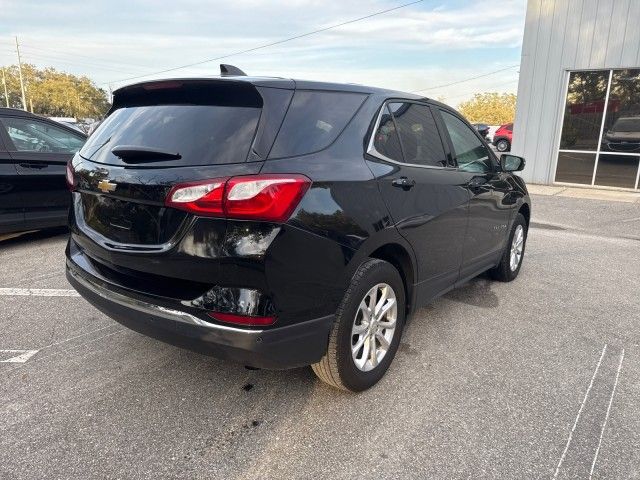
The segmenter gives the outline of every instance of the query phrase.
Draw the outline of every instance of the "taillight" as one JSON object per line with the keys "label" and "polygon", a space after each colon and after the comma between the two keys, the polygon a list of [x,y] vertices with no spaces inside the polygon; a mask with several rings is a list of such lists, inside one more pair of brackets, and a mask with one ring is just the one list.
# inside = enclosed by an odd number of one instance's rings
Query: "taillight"
{"label": "taillight", "polygon": [[208,312],[208,315],[214,319],[223,322],[246,326],[265,326],[272,325],[276,320],[276,316],[249,316],[230,313],[214,312]]}
{"label": "taillight", "polygon": [[66,180],[67,186],[72,192],[75,188],[75,181],[73,169],[71,163],[71,161],[68,161],[66,167]]}
{"label": "taillight", "polygon": [[225,196],[225,212],[227,217],[233,218],[263,220],[277,222],[282,222],[287,220],[307,190],[311,183],[308,178],[300,175],[258,175],[260,176],[234,177],[228,181]]}
{"label": "taillight", "polygon": [[283,222],[287,220],[306,192],[312,182],[306,176],[299,175],[268,174],[270,175],[253,175],[233,177],[229,179],[216,179],[203,182],[180,184],[173,187],[167,197],[165,204],[170,207],[177,208],[201,215],[212,216],[223,216],[229,218],[259,220],[277,222]]}
{"label": "taillight", "polygon": [[174,186],[169,193],[165,202],[166,205],[172,207],[203,215],[216,216],[223,216],[223,198],[226,181],[227,180],[223,178],[200,182],[181,184]]}

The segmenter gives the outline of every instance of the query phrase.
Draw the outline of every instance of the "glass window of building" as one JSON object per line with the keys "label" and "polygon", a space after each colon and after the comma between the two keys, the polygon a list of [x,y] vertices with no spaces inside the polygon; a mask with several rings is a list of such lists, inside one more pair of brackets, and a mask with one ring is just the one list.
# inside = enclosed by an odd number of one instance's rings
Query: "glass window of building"
{"label": "glass window of building", "polygon": [[571,72],[569,78],[555,178],[556,182],[638,189],[640,162],[640,69],[620,69],[618,70],[606,70]]}

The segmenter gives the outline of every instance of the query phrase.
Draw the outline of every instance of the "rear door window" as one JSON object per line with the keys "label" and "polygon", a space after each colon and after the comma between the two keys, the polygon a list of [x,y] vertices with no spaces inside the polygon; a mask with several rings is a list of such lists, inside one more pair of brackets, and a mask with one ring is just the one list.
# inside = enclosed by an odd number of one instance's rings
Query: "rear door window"
{"label": "rear door window", "polygon": [[2,119],[3,124],[15,150],[19,152],[62,153],[75,153],[83,146],[85,139],[83,136],[74,134],[63,128],[57,127],[46,122],[28,118],[21,118],[7,117]]}
{"label": "rear door window", "polygon": [[180,158],[153,162],[154,165],[181,166],[238,163],[246,160],[260,118],[261,108],[251,107],[207,105],[170,105],[133,106],[120,108],[108,116],[89,139],[80,153],[82,157],[101,163],[119,165],[126,164],[110,151],[116,146],[134,146],[147,147],[180,154]]}
{"label": "rear door window", "polygon": [[282,126],[269,156],[271,158],[278,158],[303,155],[319,151],[330,145],[343,130],[362,104],[367,95],[358,93],[344,92],[312,91],[297,90],[294,96]]}
{"label": "rear door window", "polygon": [[388,105],[393,114],[398,131],[404,155],[404,162],[411,164],[444,167],[448,163],[439,134],[431,110],[428,106],[409,102],[393,102]]}

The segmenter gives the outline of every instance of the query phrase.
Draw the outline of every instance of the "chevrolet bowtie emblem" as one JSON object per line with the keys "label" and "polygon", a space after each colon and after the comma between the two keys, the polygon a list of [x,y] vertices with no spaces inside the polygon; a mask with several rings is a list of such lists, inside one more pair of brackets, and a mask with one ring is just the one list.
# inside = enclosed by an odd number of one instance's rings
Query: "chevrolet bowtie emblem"
{"label": "chevrolet bowtie emblem", "polygon": [[102,180],[98,183],[97,188],[100,190],[105,193],[107,193],[115,191],[117,187],[117,184],[113,183],[111,183],[107,180]]}

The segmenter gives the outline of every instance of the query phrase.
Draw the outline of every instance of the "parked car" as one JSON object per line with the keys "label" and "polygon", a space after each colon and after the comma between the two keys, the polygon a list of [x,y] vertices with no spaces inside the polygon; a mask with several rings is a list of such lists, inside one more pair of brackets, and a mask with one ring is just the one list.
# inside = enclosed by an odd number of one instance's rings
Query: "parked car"
{"label": "parked car", "polygon": [[620,152],[632,152],[637,153],[640,149],[640,116],[629,116],[625,117],[619,117],[605,134],[603,142],[609,150]]}
{"label": "parked car", "polygon": [[410,94],[362,86],[240,76],[150,81],[115,90],[112,110],[69,165],[68,179],[73,193],[67,260],[67,278],[85,299],[123,325],[163,341],[258,368],[280,369],[310,365],[322,380],[338,388],[361,392],[381,379],[395,356],[408,315],[437,297],[487,270],[499,281],[514,280],[521,267],[530,215],[530,201],[524,181],[513,173],[524,168],[523,158],[506,155],[499,161],[478,133],[455,111],[441,103]]}
{"label": "parked car", "polygon": [[506,152],[511,150],[512,137],[513,123],[509,123],[500,126],[496,131],[493,138],[493,143],[499,152]]}
{"label": "parked car", "polygon": [[53,121],[21,110],[0,107],[0,233],[8,233],[66,225],[71,196],[65,182],[65,169],[67,163],[85,142],[86,136],[82,133]]}
{"label": "parked car", "polygon": [[482,123],[473,123],[472,125],[480,134],[483,138],[483,139],[487,140],[489,134],[490,126],[486,124]]}

